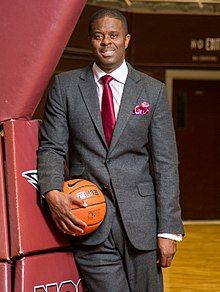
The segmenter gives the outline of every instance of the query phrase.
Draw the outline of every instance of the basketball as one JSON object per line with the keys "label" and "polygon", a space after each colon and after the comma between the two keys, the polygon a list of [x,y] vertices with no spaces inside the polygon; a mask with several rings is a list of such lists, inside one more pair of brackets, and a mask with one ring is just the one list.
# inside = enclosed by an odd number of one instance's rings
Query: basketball
{"label": "basketball", "polygon": [[64,182],[63,193],[74,195],[81,199],[85,201],[89,205],[86,207],[81,207],[77,205],[73,204],[71,208],[74,215],[86,223],[88,225],[84,228],[84,232],[83,234],[79,232],[73,233],[77,236],[82,236],[90,233],[96,230],[100,225],[104,219],[106,211],[106,204],[104,196],[100,189],[96,185],[91,182],[87,180],[81,179],[75,179],[69,180]]}

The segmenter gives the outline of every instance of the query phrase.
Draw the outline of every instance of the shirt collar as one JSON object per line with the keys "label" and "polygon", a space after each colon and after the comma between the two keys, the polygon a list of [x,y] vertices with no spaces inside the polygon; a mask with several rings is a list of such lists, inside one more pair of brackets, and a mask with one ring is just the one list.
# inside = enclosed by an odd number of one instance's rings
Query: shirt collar
{"label": "shirt collar", "polygon": [[[125,59],[122,64],[117,69],[112,72],[108,74],[107,75],[113,76],[112,77],[116,80],[124,84],[126,80],[128,72],[128,68],[126,64]],[[102,76],[106,75],[106,73],[96,65],[95,61],[92,67],[93,73],[94,74],[95,82],[98,82]]]}

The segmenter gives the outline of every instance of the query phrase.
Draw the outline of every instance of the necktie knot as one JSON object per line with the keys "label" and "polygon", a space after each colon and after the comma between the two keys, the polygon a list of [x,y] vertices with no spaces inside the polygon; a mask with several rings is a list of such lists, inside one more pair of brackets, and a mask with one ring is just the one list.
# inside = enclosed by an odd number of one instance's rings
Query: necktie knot
{"label": "necktie knot", "polygon": [[113,81],[113,77],[109,75],[105,75],[100,78],[105,86],[105,84],[109,84],[111,81],[112,79]]}

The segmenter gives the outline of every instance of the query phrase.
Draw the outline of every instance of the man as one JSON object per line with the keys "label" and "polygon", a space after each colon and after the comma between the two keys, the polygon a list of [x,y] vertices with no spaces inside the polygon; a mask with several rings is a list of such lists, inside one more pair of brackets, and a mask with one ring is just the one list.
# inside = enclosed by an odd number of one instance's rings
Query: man
{"label": "man", "polygon": [[[87,68],[67,72],[56,76],[49,95],[43,124],[41,130],[41,145],[39,151],[39,183],[41,191],[49,206],[54,221],[62,231],[73,235],[77,231],[83,232],[85,223],[72,215],[69,208],[73,202],[85,208],[85,202],[62,193],[64,176],[63,165],[68,151],[69,157],[69,170],[71,178],[82,178],[90,180],[98,185],[105,195],[107,206],[107,213],[104,221],[97,231],[89,235],[74,239],[74,247],[75,257],[84,278],[89,291],[102,292],[125,292],[162,291],[161,267],[169,267],[176,250],[176,242],[183,233],[178,200],[178,162],[172,120],[163,83],[133,69],[125,60],[125,52],[130,40],[126,19],[119,11],[111,9],[101,9],[92,16],[89,27],[89,37],[94,56],[95,62]],[[151,153],[154,170],[154,179],[149,173],[149,152]]]}

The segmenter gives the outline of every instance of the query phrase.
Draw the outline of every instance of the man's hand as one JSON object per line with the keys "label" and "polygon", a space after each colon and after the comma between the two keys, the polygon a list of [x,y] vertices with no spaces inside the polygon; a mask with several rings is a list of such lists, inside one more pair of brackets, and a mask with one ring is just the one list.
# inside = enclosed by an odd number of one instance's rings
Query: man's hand
{"label": "man's hand", "polygon": [[67,195],[57,190],[52,190],[45,194],[45,197],[51,212],[53,220],[54,220],[58,228],[65,233],[67,233],[73,235],[78,231],[82,233],[83,235],[84,229],[87,226],[86,223],[74,216],[71,211],[71,206],[72,204],[76,204],[80,206],[81,207],[87,207],[86,203],[82,200],[72,195]]}
{"label": "man's hand", "polygon": [[172,260],[176,252],[177,246],[177,245],[176,241],[169,239],[163,238],[158,237],[158,244],[159,258],[158,262],[163,268],[170,267],[171,265]]}

